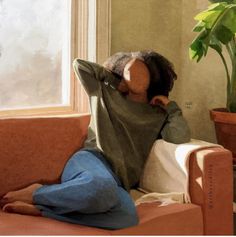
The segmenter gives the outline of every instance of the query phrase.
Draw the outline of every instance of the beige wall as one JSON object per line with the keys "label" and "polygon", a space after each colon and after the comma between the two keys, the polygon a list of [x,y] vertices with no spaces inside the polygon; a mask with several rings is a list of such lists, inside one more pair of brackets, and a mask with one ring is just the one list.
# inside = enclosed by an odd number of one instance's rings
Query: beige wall
{"label": "beige wall", "polygon": [[[180,65],[179,54],[180,56],[181,37],[179,33],[181,29],[181,5],[182,7],[181,1],[177,0],[111,0],[111,25],[112,23],[111,32],[111,54],[120,51],[136,51],[146,49],[154,49],[166,56],[171,60],[175,62],[176,69],[179,71]],[[178,1],[180,4],[176,4]],[[162,47],[166,45],[168,47]]]}
{"label": "beige wall", "polygon": [[[111,22],[112,26],[111,31],[111,53],[122,51],[131,51],[145,49],[153,49],[159,52],[171,60],[174,64],[179,77],[171,94],[171,98],[176,100],[183,110],[185,116],[188,121],[192,131],[192,138],[203,139],[211,142],[215,142],[215,134],[213,125],[209,118],[209,109],[216,107],[223,107],[225,99],[225,72],[219,57],[210,49],[209,56],[199,63],[191,62],[188,56],[188,47],[195,35],[191,30],[195,24],[193,18],[196,14],[207,6],[208,0],[116,0],[112,0]],[[224,88],[220,92],[219,88]]]}

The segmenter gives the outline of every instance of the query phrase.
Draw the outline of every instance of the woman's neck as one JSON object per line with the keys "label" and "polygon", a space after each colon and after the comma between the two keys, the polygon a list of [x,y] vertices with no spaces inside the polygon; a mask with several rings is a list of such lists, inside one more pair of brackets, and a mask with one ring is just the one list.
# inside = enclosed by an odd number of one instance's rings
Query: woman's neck
{"label": "woman's neck", "polygon": [[147,93],[146,92],[141,94],[135,94],[131,92],[129,92],[129,94],[127,96],[129,99],[135,102],[144,103],[148,103]]}

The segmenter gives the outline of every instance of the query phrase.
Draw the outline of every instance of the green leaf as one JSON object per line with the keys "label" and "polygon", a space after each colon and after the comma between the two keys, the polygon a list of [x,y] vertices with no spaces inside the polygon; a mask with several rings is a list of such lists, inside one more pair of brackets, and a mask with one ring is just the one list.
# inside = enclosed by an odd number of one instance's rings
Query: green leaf
{"label": "green leaf", "polygon": [[203,11],[198,14],[194,17],[195,20],[202,21],[206,22],[207,20],[208,19],[216,16],[214,15],[217,15],[218,17],[219,11],[213,11],[215,10],[211,11],[206,10],[204,11]]}
{"label": "green leaf", "polygon": [[227,5],[224,1],[223,3],[218,3],[212,4],[209,6],[208,7],[208,11],[211,10],[224,10]]}
{"label": "green leaf", "polygon": [[235,0],[208,0],[212,3],[216,3],[225,2],[229,4],[231,4],[235,2]]}
{"label": "green leaf", "polygon": [[208,49],[208,48],[210,41],[210,35],[211,31],[207,29],[206,30],[202,32],[199,36],[199,40],[201,40],[203,48],[204,54],[204,56],[206,56]]}
{"label": "green leaf", "polygon": [[232,8],[228,10],[227,14],[225,14],[225,15],[221,21],[221,23],[229,29],[234,33],[236,33],[236,9],[234,8]]}
{"label": "green leaf", "polygon": [[215,22],[218,18],[219,16],[222,12],[221,10],[213,11],[215,10],[210,11],[206,10],[208,11],[204,11],[200,13],[196,16],[195,17],[194,19],[199,21],[203,21],[205,23],[205,27],[208,29],[211,29]]}
{"label": "green leaf", "polygon": [[189,48],[189,53],[190,59],[195,59],[195,57],[199,54],[197,53],[201,50],[202,46],[200,41],[198,40],[194,40],[196,41],[193,41]]}
{"label": "green leaf", "polygon": [[199,62],[204,54],[204,48],[202,44],[202,50],[199,51],[198,56],[197,58],[196,56],[197,64]]}
{"label": "green leaf", "polygon": [[202,57],[204,53],[204,50],[203,45],[201,40],[197,39],[193,41],[189,48],[189,53],[190,59],[193,59],[191,60],[196,59],[198,63],[199,61]]}
{"label": "green leaf", "polygon": [[220,41],[213,35],[211,38],[209,46],[214,49],[220,54],[222,53],[222,45]]}
{"label": "green leaf", "polygon": [[196,59],[198,63],[204,54],[205,55],[206,55],[208,50],[209,42],[210,42],[209,37],[210,31],[208,30],[204,30],[195,38],[190,46],[189,51],[189,55],[191,59]]}
{"label": "green leaf", "polygon": [[216,29],[214,33],[216,38],[224,44],[226,44],[230,41],[231,41],[234,36],[234,32],[233,34],[230,29],[229,29],[223,25],[219,25]]}
{"label": "green leaf", "polygon": [[205,25],[205,23],[201,21],[199,21],[195,26],[192,31],[195,32],[200,32],[204,29]]}

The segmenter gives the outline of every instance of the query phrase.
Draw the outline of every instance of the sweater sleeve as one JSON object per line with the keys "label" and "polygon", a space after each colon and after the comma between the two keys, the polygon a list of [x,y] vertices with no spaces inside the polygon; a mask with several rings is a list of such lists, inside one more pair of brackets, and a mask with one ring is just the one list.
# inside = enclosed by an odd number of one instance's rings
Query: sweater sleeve
{"label": "sweater sleeve", "polygon": [[116,77],[113,73],[106,70],[105,68],[98,64],[91,62],[79,59],[75,59],[73,62],[73,66],[76,76],[80,81],[88,94],[89,95],[94,95],[98,91],[100,87],[100,83],[104,83],[107,86],[109,86],[114,89],[118,89],[117,88],[120,82],[120,78]]}
{"label": "sweater sleeve", "polygon": [[189,127],[187,123],[187,122],[182,115],[182,111],[174,101],[172,101],[166,106],[166,110],[168,115],[167,120],[162,130],[161,131],[161,135],[162,137],[165,141],[177,144],[185,143],[190,141],[191,137],[191,135]]}

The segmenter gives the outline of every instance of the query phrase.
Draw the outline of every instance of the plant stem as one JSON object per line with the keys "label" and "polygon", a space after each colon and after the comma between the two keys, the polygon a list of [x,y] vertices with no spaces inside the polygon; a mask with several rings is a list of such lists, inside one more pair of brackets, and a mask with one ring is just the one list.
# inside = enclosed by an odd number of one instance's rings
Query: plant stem
{"label": "plant stem", "polygon": [[230,77],[229,72],[226,61],[222,53],[217,51],[219,54],[222,60],[226,71],[227,79],[227,106],[226,104],[227,108],[229,108],[230,94],[231,94],[230,91],[231,93],[230,87],[231,89]]}
{"label": "plant stem", "polygon": [[235,39],[233,39],[231,45],[231,46],[233,50],[233,56],[234,54],[232,66],[231,81],[231,87],[230,96],[230,100],[232,103],[236,103],[236,46]]}
{"label": "plant stem", "polygon": [[[236,100],[236,47],[235,38],[233,38],[230,43],[230,45],[228,44],[226,44],[226,48],[228,52],[231,59],[232,64],[231,79],[229,73],[229,72],[226,61],[222,53],[223,52],[218,52],[222,60],[226,70],[227,78],[227,108],[230,112],[230,103],[235,100]],[[217,25],[221,23],[221,21],[227,13],[229,11],[233,8],[236,8],[236,4],[232,4],[220,14],[214,23],[211,29],[211,31],[209,35],[209,39],[211,35],[215,30],[217,26]]]}
{"label": "plant stem", "polygon": [[230,42],[230,43],[232,50],[233,56],[236,57],[236,41],[234,36],[233,38]]}
{"label": "plant stem", "polygon": [[233,68],[232,68],[231,83],[231,95],[236,98],[236,60],[234,60]]}
{"label": "plant stem", "polygon": [[230,57],[232,64],[233,66],[233,58],[234,56],[232,46],[230,43],[232,42],[229,42],[229,43],[225,45]]}

